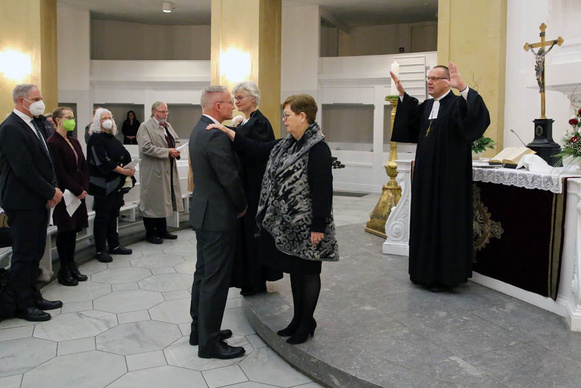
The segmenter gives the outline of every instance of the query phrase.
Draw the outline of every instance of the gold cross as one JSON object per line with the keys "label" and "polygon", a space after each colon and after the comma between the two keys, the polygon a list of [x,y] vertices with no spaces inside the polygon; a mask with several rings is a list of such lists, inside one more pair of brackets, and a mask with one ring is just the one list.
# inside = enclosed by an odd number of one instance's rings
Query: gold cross
{"label": "gold cross", "polygon": [[429,125],[426,132],[425,136],[427,137],[429,134],[431,130],[431,125],[433,120],[434,119],[430,120]]}
{"label": "gold cross", "polygon": [[[545,55],[556,45],[561,46],[564,41],[560,36],[555,40],[545,41],[545,32],[547,27],[545,23],[542,23],[539,28],[541,30],[540,35],[541,41],[533,44],[525,43],[524,50],[528,52],[530,50],[535,56],[535,71],[540,93],[541,93],[541,119],[546,119],[545,112]],[[537,52],[534,51],[534,48],[538,48]],[[545,48],[549,45],[548,49]]]}

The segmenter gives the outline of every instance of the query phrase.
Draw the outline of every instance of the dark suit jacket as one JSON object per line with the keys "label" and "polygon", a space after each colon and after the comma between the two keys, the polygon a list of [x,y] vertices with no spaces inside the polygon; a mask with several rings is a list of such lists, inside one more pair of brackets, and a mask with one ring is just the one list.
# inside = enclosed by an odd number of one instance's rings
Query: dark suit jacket
{"label": "dark suit jacket", "polygon": [[54,195],[55,191],[53,170],[49,159],[39,138],[22,119],[12,112],[0,126],[0,206],[9,209],[38,209],[46,207],[47,203]]}
{"label": "dark suit jacket", "polygon": [[189,152],[193,174],[194,186],[190,209],[190,225],[196,230],[215,231],[219,232],[236,230],[237,224],[237,217],[246,207],[246,202],[239,170],[240,168],[238,159],[233,149],[232,144],[227,135],[216,129],[206,130],[207,125],[214,123],[207,117],[203,116],[191,132],[189,144]]}

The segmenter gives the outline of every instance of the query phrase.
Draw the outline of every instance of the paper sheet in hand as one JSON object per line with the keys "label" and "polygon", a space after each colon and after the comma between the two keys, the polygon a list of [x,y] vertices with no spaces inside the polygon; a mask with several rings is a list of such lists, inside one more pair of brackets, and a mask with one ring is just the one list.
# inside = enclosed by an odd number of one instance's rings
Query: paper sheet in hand
{"label": "paper sheet in hand", "polygon": [[72,192],[67,189],[66,189],[63,194],[63,200],[64,200],[68,215],[72,217],[72,216],[77,209],[81,204],[81,200],[75,196]]}
{"label": "paper sheet in hand", "polygon": [[128,169],[132,169],[136,168],[137,164],[139,164],[140,160],[141,159],[133,159],[131,162],[124,166],[123,167],[123,168]]}
{"label": "paper sheet in hand", "polygon": [[182,151],[180,150],[182,149],[187,146],[188,146],[189,142],[186,142],[186,143],[182,145],[177,148],[178,151]]}

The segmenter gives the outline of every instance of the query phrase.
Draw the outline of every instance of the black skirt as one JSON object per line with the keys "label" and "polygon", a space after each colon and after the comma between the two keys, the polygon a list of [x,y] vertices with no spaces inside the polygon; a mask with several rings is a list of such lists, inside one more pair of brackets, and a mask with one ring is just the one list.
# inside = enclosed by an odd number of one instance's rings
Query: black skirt
{"label": "black skirt", "polygon": [[260,253],[259,258],[263,261],[263,265],[267,266],[286,273],[292,274],[313,275],[320,274],[322,266],[321,261],[313,261],[307,260],[294,256],[288,255],[276,249],[273,237],[268,232],[263,229],[261,232],[259,245]]}

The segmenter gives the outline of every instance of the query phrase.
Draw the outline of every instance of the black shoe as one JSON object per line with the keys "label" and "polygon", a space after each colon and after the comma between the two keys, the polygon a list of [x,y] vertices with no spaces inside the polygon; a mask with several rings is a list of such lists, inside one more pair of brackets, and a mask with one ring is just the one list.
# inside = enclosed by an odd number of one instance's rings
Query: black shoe
{"label": "black shoe", "polygon": [[262,292],[266,292],[267,290],[266,286],[256,289],[252,288],[247,288],[249,289],[244,288],[241,290],[240,295],[245,296],[251,296]]}
{"label": "black shoe", "polygon": [[147,242],[154,244],[161,244],[163,243],[163,239],[157,236],[147,236],[146,239]]}
{"label": "black shoe", "polygon": [[131,255],[132,253],[132,249],[127,248],[119,246],[114,249],[109,251],[110,254],[125,255]]}
{"label": "black shoe", "polygon": [[62,301],[50,301],[43,298],[35,301],[34,302],[35,307],[41,310],[51,310],[61,308],[63,305]]}
{"label": "black shoe", "polygon": [[178,238],[178,236],[174,234],[168,233],[170,232],[165,232],[165,233],[159,236],[159,238],[164,239],[174,240]]}
{"label": "black shoe", "polygon": [[112,257],[107,253],[105,252],[98,252],[95,257],[99,262],[108,263],[113,261]]}
{"label": "black shoe", "polygon": [[220,340],[214,345],[204,349],[198,349],[198,357],[202,358],[231,359],[240,357],[245,354],[245,349],[242,347],[233,347]]}
{"label": "black shoe", "polygon": [[293,318],[289,324],[286,328],[278,331],[277,333],[279,336],[288,337],[292,336],[294,334],[298,327],[300,322],[300,319],[295,319],[293,316]]}
{"label": "black shoe", "polygon": [[314,318],[308,323],[302,323],[297,329],[293,335],[289,338],[285,341],[290,344],[300,344],[306,342],[309,336],[313,337],[317,324]]}
{"label": "black shoe", "polygon": [[23,319],[28,321],[35,322],[47,321],[51,319],[51,315],[47,313],[36,307],[30,307],[26,309],[16,312],[15,317]]}
{"label": "black shoe", "polygon": [[88,280],[88,277],[85,275],[80,273],[80,272],[76,264],[77,263],[72,262],[70,266],[70,269],[72,277],[76,279],[78,281],[84,281]]}
{"label": "black shoe", "polygon": [[61,265],[57,278],[59,283],[66,286],[77,286],[78,284],[78,280],[73,277],[70,266],[65,265]]}
{"label": "black shoe", "polygon": [[[219,340],[222,341],[232,337],[233,334],[231,330],[227,329],[223,330],[220,330],[219,335]],[[199,342],[197,331],[195,331],[190,334],[189,343],[189,344],[193,346],[198,346]]]}

